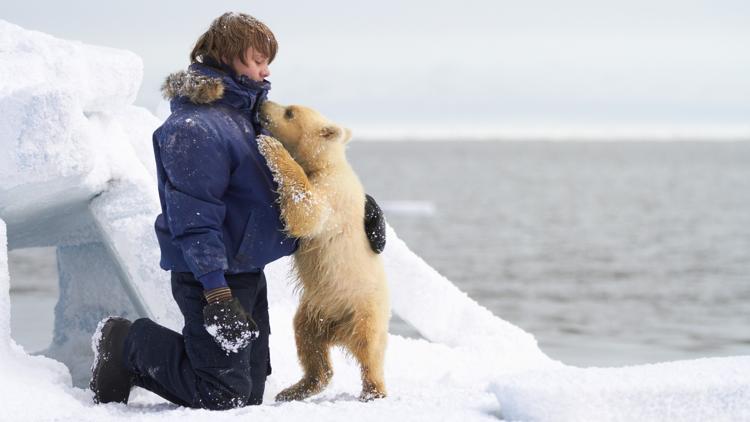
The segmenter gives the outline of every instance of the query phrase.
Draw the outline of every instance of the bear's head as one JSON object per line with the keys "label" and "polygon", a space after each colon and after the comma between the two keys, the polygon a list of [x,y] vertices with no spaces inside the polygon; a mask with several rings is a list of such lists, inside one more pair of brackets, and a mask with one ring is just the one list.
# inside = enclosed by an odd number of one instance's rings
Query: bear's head
{"label": "bear's head", "polygon": [[313,171],[344,158],[345,145],[351,138],[351,131],[330,121],[318,112],[310,108],[298,105],[283,106],[271,101],[265,101],[261,108],[260,119],[264,127],[269,130],[274,137],[282,143],[296,161],[308,172]]}

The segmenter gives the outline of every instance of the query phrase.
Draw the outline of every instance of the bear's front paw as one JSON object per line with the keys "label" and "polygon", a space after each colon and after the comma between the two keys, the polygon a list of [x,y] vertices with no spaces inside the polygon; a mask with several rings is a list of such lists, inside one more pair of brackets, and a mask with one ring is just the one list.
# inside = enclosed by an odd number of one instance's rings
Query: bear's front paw
{"label": "bear's front paw", "polygon": [[284,146],[276,139],[270,136],[266,135],[260,135],[256,138],[259,151],[264,157],[268,160],[278,155],[279,152],[285,150]]}

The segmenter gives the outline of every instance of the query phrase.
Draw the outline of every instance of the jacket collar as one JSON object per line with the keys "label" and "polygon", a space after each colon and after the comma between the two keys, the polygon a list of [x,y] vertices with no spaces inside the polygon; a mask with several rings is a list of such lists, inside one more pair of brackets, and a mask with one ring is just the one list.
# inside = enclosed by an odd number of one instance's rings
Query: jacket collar
{"label": "jacket collar", "polygon": [[187,71],[180,71],[170,74],[162,85],[162,92],[165,98],[171,100],[171,106],[172,110],[187,102],[198,104],[210,104],[215,103],[224,104],[242,111],[250,111],[265,100],[271,84],[266,80],[259,82],[251,79],[244,75],[238,75],[228,66],[210,62],[215,66],[210,66],[206,63],[194,63],[190,65]]}

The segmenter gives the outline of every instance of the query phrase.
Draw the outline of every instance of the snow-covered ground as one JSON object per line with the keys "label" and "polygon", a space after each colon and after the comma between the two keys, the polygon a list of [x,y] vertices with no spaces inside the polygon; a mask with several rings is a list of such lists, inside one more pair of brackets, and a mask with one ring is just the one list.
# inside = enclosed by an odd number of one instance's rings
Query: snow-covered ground
{"label": "snow-covered ground", "polygon": [[[152,224],[157,208],[149,134],[159,122],[150,112],[132,105],[141,77],[141,60],[132,53],[61,40],[0,21],[0,144],[6,152],[0,158],[0,420],[219,420],[242,418],[265,420],[352,420],[750,420],[750,357],[697,360],[615,369],[570,367],[550,359],[539,349],[532,335],[492,315],[410,251],[391,229],[385,257],[394,313],[417,329],[427,341],[390,336],[385,374],[390,397],[368,403],[358,402],[359,370],[342,352],[334,355],[335,376],[330,387],[322,394],[300,403],[273,403],[273,395],[299,378],[291,322],[297,299],[289,282],[289,260],[282,259],[267,267],[272,325],[271,345],[273,372],[267,383],[265,405],[219,412],[179,408],[141,390],[134,392],[130,405],[93,405],[89,391],[77,387],[89,353],[81,344],[102,312],[145,314],[172,328],[180,327],[180,318],[170,297],[164,272],[159,270]],[[10,249],[35,246],[58,246],[61,285],[53,345],[47,353],[69,363],[28,354],[11,340],[9,285],[6,244]]]}

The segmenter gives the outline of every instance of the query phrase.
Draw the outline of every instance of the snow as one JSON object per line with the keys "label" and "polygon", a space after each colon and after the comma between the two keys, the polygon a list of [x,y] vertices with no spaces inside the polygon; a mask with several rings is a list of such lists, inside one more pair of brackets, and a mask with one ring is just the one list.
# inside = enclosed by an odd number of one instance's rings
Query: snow
{"label": "snow", "polygon": [[[264,405],[220,412],[181,408],[136,388],[129,404],[93,405],[91,393],[83,388],[93,356],[89,347],[97,323],[106,315],[148,316],[175,330],[183,321],[171,297],[167,273],[158,268],[159,252],[153,232],[153,219],[158,210],[149,136],[160,120],[132,104],[141,76],[141,61],[131,53],[65,41],[0,21],[0,106],[0,146],[11,153],[0,156],[0,395],[0,420],[223,420],[243,418],[275,421],[304,420],[508,420],[738,420],[750,418],[750,357],[696,360],[626,368],[576,368],[551,360],[540,350],[534,336],[491,314],[415,255],[390,227],[384,256],[393,312],[416,328],[426,340],[390,335],[385,367],[388,398],[366,403],[358,401],[360,387],[359,370],[354,361],[338,349],[333,354],[334,379],[324,392],[303,402],[273,403],[274,395],[300,378],[291,320],[298,303],[288,257],[267,266],[272,333],[270,340],[273,371],[267,382]],[[53,342],[43,356],[30,356],[11,339],[7,248],[57,246],[61,287]]]}
{"label": "snow", "polygon": [[95,329],[91,338],[91,349],[93,353],[93,357],[92,361],[91,370],[93,371],[99,358],[99,348],[103,333],[103,329],[110,317],[109,316],[102,319],[97,325]]}
{"label": "snow", "polygon": [[[0,19],[0,110],[0,138],[5,149],[15,153],[0,155],[0,214],[9,226],[20,229],[9,231],[12,248],[38,245],[77,244],[94,238],[88,224],[76,207],[103,191],[111,180],[124,177],[143,179],[155,173],[150,135],[160,122],[145,109],[132,106],[142,77],[142,61],[130,52],[56,39],[48,35],[23,29]],[[33,212],[35,225],[18,224]]]}
{"label": "snow", "polygon": [[229,334],[230,329],[218,324],[209,324],[205,325],[206,330],[226,353],[228,355],[231,353],[237,353],[249,345],[252,340],[258,338],[259,334],[258,329],[248,330],[249,324],[239,321],[234,324],[233,331],[240,331],[239,336],[233,336]]}
{"label": "snow", "polygon": [[729,421],[750,420],[750,357],[703,359],[619,368],[574,368],[570,367],[552,371],[531,371],[519,374],[500,377],[491,387],[502,407],[504,416],[513,420],[558,420],[581,421],[591,420],[686,421]]}
{"label": "snow", "polygon": [[131,105],[135,99],[142,80],[142,60],[132,52],[104,47],[88,45],[78,42],[58,39],[43,33],[26,30],[5,21],[0,21],[0,60],[4,64],[0,71],[0,95],[5,98],[41,86],[55,86],[59,91],[73,94],[71,100],[86,112],[117,110]]}

